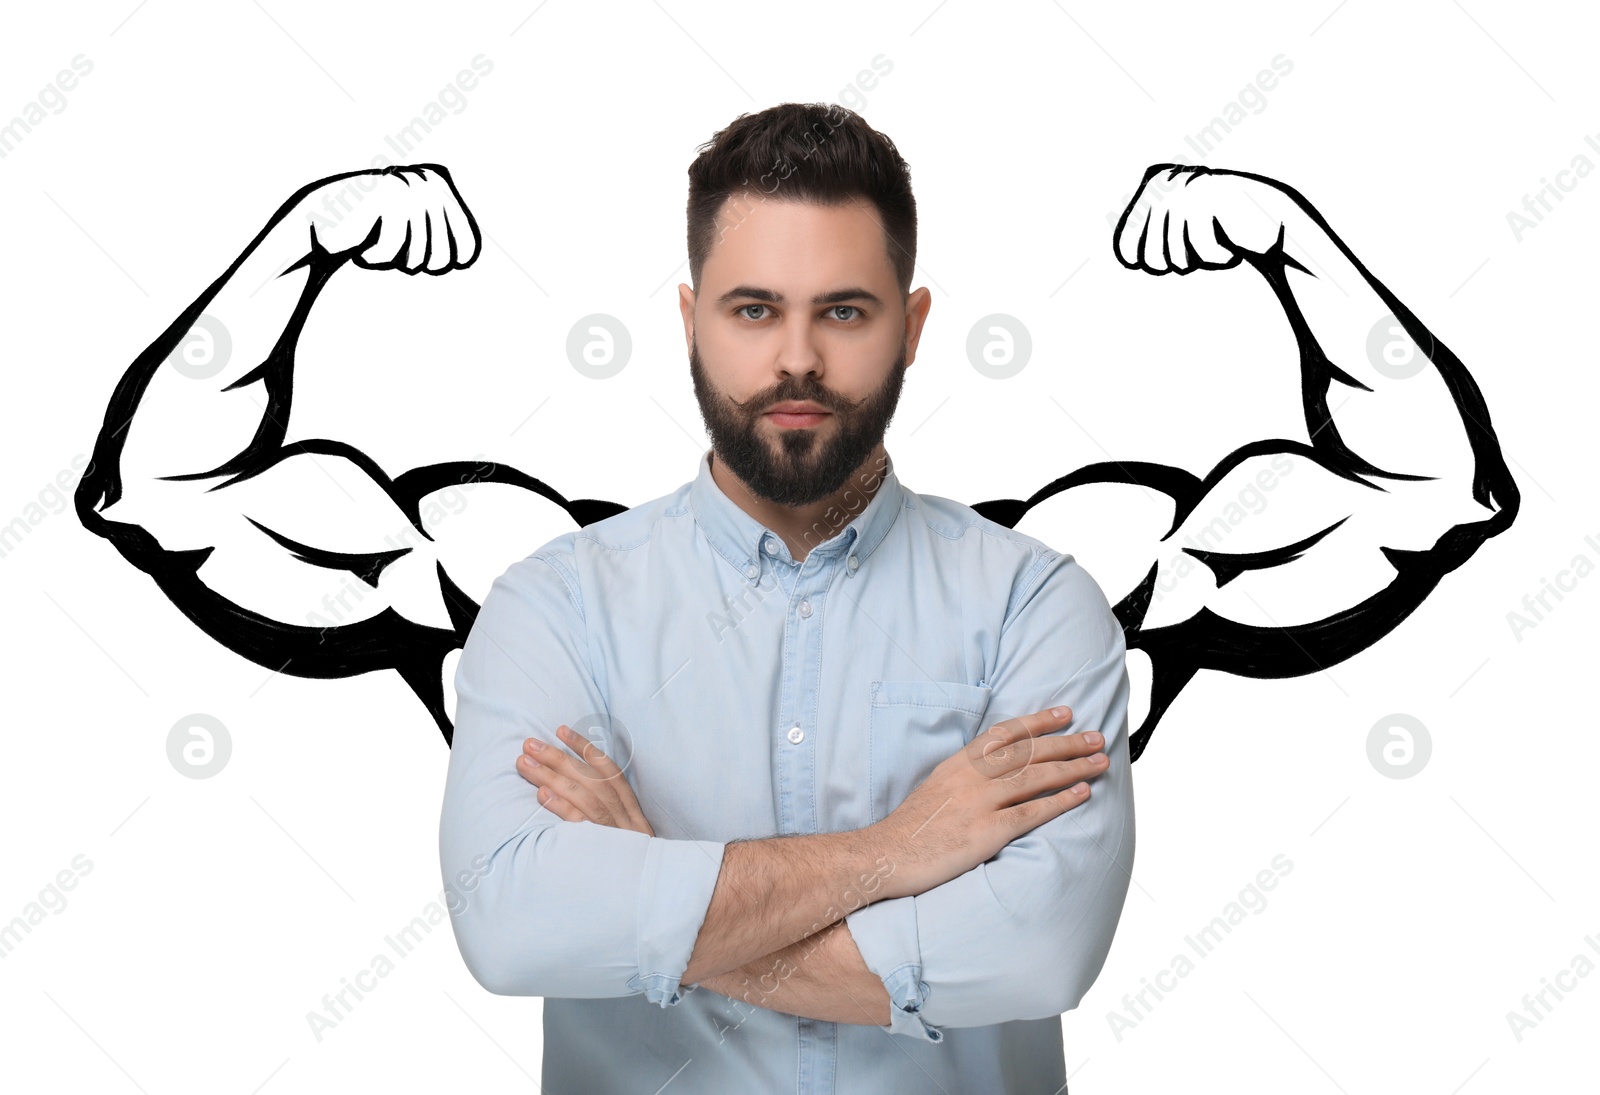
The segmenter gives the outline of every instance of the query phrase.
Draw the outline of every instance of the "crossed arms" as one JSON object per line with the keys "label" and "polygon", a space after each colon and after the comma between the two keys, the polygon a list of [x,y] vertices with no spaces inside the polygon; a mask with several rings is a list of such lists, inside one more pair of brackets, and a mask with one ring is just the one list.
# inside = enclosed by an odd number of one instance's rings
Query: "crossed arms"
{"label": "crossed arms", "polygon": [[447,878],[480,853],[489,864],[473,898],[452,920],[463,958],[479,982],[496,993],[589,998],[638,994],[665,1008],[680,1003],[690,982],[776,1010],[830,1021],[878,1025],[919,1040],[940,1041],[939,1025],[974,1026],[1055,1015],[1074,1007],[1102,967],[1131,877],[1133,809],[1127,754],[1127,685],[1121,630],[1097,585],[1071,558],[1043,549],[1017,581],[1016,606],[1001,632],[989,709],[981,726],[1057,703],[1072,708],[1071,730],[1100,730],[1109,762],[1077,805],[1022,834],[976,865],[929,887],[916,849],[884,822],[858,830],[743,841],[668,839],[626,829],[564,820],[542,806],[514,763],[529,736],[559,748],[558,714],[608,709],[588,668],[583,616],[569,592],[560,551],[541,551],[513,566],[493,585],[465,647],[457,677],[457,727],[441,819],[441,861]]}
{"label": "crossed arms", "polygon": [[[1111,762],[1088,801],[1014,840],[986,861],[928,888],[909,887],[892,873],[848,911],[836,906],[851,881],[871,875],[877,850],[872,829],[744,842],[663,840],[640,833],[543,817],[512,764],[527,736],[553,742],[557,715],[607,709],[587,673],[581,644],[570,643],[569,660],[551,664],[561,629],[583,627],[553,558],[530,557],[492,591],[464,652],[458,679],[458,738],[446,801],[446,831],[452,794],[477,798],[491,785],[509,821],[495,847],[442,840],[446,868],[484,851],[507,857],[513,873],[543,884],[502,884],[455,923],[464,958],[491,991],[552,996],[616,996],[640,992],[664,1008],[681,1001],[680,983],[693,983],[780,1011],[828,1021],[883,1024],[907,1036],[938,1042],[940,1026],[972,1026],[1057,1014],[1075,1007],[1103,965],[1131,876],[1133,835],[1123,634],[1115,618],[1103,610],[1085,625],[1069,592],[1076,566],[1052,565],[1001,637],[1006,648],[986,723],[1058,701],[1074,708],[1076,730],[1101,729]],[[1368,315],[1392,310],[1421,353],[1442,367],[1452,395],[1474,395],[1469,379],[1397,300],[1380,288],[1298,196],[1255,177],[1191,172],[1170,204],[1143,189],[1119,228],[1118,257],[1155,273],[1252,265],[1276,292],[1321,382],[1308,387],[1308,419],[1318,419],[1317,468],[1349,490],[1383,492],[1361,476],[1408,484],[1429,483],[1430,476],[1392,470],[1413,453],[1369,444],[1365,459],[1345,446],[1325,401],[1328,378],[1363,394],[1383,389],[1382,376],[1356,375]],[[1493,447],[1468,419],[1430,452],[1437,483],[1469,474],[1478,517],[1491,513],[1487,472]],[[508,657],[573,683],[570,695],[496,696],[487,686],[494,657]],[[624,882],[625,912],[595,923],[596,863]],[[575,919],[586,942],[569,957],[551,942],[571,933]],[[536,618],[556,628],[530,647],[525,625]],[[1266,564],[1242,555],[1240,567]]]}

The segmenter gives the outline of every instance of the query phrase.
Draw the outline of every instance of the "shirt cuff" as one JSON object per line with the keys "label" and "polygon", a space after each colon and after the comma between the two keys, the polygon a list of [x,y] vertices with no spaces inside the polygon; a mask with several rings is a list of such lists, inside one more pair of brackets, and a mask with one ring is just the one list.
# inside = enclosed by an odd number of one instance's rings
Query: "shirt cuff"
{"label": "shirt cuff", "polygon": [[726,846],[726,842],[652,838],[646,852],[638,896],[638,973],[627,982],[629,990],[643,991],[648,1001],[667,1009],[683,1000],[680,982],[708,910]]}
{"label": "shirt cuff", "polygon": [[914,896],[905,896],[876,902],[848,914],[846,923],[868,969],[882,979],[891,1004],[891,1021],[886,1031],[920,1041],[940,1043],[944,1033],[921,1016],[931,990],[923,978]]}

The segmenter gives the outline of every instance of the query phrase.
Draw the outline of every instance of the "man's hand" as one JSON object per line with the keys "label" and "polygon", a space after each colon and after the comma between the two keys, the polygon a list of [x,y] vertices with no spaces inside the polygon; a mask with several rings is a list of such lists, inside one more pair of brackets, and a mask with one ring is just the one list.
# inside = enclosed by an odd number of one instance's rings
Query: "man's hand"
{"label": "man's hand", "polygon": [[[421,271],[436,275],[471,265],[480,251],[480,231],[445,168],[435,163],[379,169],[334,177],[303,201],[313,224],[312,235],[317,247],[335,256],[349,255],[355,265],[371,269],[400,269],[411,275]],[[328,209],[338,211],[342,204],[351,211],[331,224]],[[348,196],[353,181],[361,200],[353,205]]]}
{"label": "man's hand", "polygon": [[558,737],[578,752],[575,756],[535,738],[528,738],[516,763],[519,773],[538,788],[537,799],[559,817],[569,821],[589,820],[603,825],[637,831],[653,837],[654,829],[645,817],[621,768],[599,748],[564,724],[557,727]]}
{"label": "man's hand", "polygon": [[[1072,721],[1070,707],[1048,709],[995,724],[941,763],[891,814],[869,828],[882,836],[884,853],[894,864],[891,896],[916,895],[953,879],[998,854],[1011,841],[1089,800],[1088,780],[1109,770],[1109,759],[1103,752],[1104,736],[1093,730],[1071,735],[1050,735]],[[1065,785],[1066,789],[1031,802],[1039,793]]]}
{"label": "man's hand", "polygon": [[1124,266],[1160,275],[1171,271],[1183,275],[1198,269],[1226,269],[1238,265],[1246,254],[1263,254],[1282,244],[1284,212],[1292,200],[1268,180],[1228,171],[1159,163],[1149,169],[1114,231],[1114,251]]}

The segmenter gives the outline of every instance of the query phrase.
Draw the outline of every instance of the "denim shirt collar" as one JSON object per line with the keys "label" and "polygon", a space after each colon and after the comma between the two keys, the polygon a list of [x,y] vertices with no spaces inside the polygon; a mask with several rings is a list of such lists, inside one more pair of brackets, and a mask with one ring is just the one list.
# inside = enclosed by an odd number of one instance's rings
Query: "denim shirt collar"
{"label": "denim shirt collar", "polygon": [[[784,540],[733,502],[712,476],[710,462],[715,449],[707,449],[698,462],[698,471],[688,494],[694,519],[714,549],[750,579],[760,578],[762,556],[770,554],[775,558],[792,559]],[[817,528],[817,541],[807,554],[839,555],[848,559],[852,577],[886,535],[909,498],[895,473],[892,460],[885,451],[885,461],[876,491],[866,507],[836,533],[825,526]]]}

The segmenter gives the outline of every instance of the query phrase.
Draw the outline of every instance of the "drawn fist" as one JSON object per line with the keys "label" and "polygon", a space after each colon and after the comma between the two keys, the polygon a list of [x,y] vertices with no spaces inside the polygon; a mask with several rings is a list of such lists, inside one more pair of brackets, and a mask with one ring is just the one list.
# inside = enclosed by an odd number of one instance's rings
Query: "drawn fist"
{"label": "drawn fist", "polygon": [[307,197],[316,245],[334,256],[348,255],[355,265],[371,269],[399,269],[409,274],[424,272],[435,275],[471,265],[480,251],[480,232],[445,167],[435,164],[390,167],[335,177]]}
{"label": "drawn fist", "polygon": [[1282,213],[1286,195],[1267,179],[1228,171],[1160,163],[1148,169],[1139,188],[1114,229],[1114,251],[1122,265],[1157,275],[1173,272],[1183,275],[1198,269],[1227,269],[1239,264],[1245,254],[1264,254],[1281,243],[1283,227]]}

